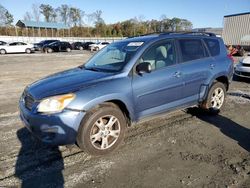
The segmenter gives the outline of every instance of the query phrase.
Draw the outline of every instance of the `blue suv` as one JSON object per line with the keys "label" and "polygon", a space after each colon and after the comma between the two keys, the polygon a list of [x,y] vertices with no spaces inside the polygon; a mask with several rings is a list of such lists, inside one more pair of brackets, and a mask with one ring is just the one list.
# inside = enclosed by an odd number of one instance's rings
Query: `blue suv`
{"label": "blue suv", "polygon": [[222,109],[233,72],[233,64],[227,53],[223,40],[211,33],[193,33],[164,33],[130,38],[110,44],[95,55],[84,65],[49,76],[30,85],[25,89],[20,99],[19,106],[21,119],[29,130],[42,141],[51,145],[64,145],[76,143],[80,148],[94,155],[100,155],[105,154],[115,149],[121,143],[125,136],[126,130],[132,123],[137,122],[144,118],[171,111],[185,108],[196,105],[210,112],[217,113]]}

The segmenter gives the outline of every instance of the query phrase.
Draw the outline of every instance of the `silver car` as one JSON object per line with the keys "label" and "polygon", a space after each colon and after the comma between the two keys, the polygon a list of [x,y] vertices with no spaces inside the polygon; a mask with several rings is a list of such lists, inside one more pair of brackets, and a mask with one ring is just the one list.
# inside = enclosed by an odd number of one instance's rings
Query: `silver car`
{"label": "silver car", "polygon": [[245,77],[250,78],[250,56],[247,57],[242,60],[235,66],[235,70],[234,74],[237,76],[241,77]]}

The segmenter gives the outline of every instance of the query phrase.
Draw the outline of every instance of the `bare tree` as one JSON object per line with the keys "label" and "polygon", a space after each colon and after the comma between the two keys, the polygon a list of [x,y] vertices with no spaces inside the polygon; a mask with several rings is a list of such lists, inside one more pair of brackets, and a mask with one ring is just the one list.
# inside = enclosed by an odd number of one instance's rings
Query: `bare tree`
{"label": "bare tree", "polygon": [[69,17],[69,11],[70,9],[68,5],[64,4],[63,4],[55,10],[57,10],[58,13],[59,11],[59,15],[60,17],[62,22],[66,25],[68,23]]}
{"label": "bare tree", "polygon": [[41,14],[39,9],[39,5],[37,4],[33,4],[32,6],[32,10],[33,16],[35,20],[35,21],[39,22],[40,20],[40,16]]}
{"label": "bare tree", "polygon": [[5,14],[6,10],[1,4],[0,6],[0,26],[5,25]]}
{"label": "bare tree", "polygon": [[85,18],[86,16],[86,21],[89,28],[90,25],[91,27],[94,21],[94,14],[92,13],[90,14],[86,14]]}
{"label": "bare tree", "polygon": [[85,12],[81,10],[80,11],[79,24],[79,26],[83,26],[84,25],[84,21],[83,21],[85,16]]}
{"label": "bare tree", "polygon": [[57,16],[58,18],[57,12],[54,8],[52,15],[51,13],[51,17],[50,21],[55,22],[57,22]]}
{"label": "bare tree", "polygon": [[93,15],[95,22],[95,26],[96,24],[100,24],[104,23],[104,21],[102,17],[102,13],[104,13],[100,10],[96,10],[93,14]]}
{"label": "bare tree", "polygon": [[11,15],[9,11],[0,4],[0,26],[2,25],[9,26],[11,25],[14,19],[13,20],[13,16],[12,13]]}
{"label": "bare tree", "polygon": [[24,20],[27,21],[31,21],[32,19],[32,14],[31,13],[27,11],[27,13],[26,11],[23,17]]}
{"label": "bare tree", "polygon": [[70,20],[74,27],[75,26],[76,26],[80,19],[81,15],[81,10],[77,8],[73,7],[70,7],[69,16],[70,16]]}

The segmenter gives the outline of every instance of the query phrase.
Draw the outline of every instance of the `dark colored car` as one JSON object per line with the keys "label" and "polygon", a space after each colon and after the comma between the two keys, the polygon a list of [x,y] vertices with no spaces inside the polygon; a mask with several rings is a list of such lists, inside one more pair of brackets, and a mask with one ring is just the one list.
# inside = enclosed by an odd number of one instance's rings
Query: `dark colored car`
{"label": "dark colored car", "polygon": [[124,139],[128,127],[141,120],[162,113],[194,106],[198,106],[206,111],[218,114],[225,104],[226,95],[233,73],[233,62],[228,56],[223,40],[210,33],[163,33],[131,38],[112,43],[98,52],[84,65],[49,76],[30,85],[25,89],[20,99],[19,105],[21,118],[28,129],[41,140],[46,143],[54,145],[76,144],[82,149],[94,155],[102,155],[114,150]]}
{"label": "dark colored car", "polygon": [[0,41],[0,45],[6,45],[7,43],[3,41]]}
{"label": "dark colored car", "polygon": [[84,48],[85,43],[83,42],[75,42],[71,44],[72,48],[72,49],[77,50],[83,50]]}
{"label": "dark colored car", "polygon": [[44,40],[38,43],[35,43],[34,46],[35,50],[38,51],[42,50],[43,46],[54,42],[58,42],[60,40]]}
{"label": "dark colored car", "polygon": [[46,53],[59,52],[70,52],[72,49],[71,44],[69,42],[57,41],[58,42],[54,42],[43,46],[42,51]]}
{"label": "dark colored car", "polygon": [[92,44],[96,44],[93,42],[85,42],[84,45],[84,49],[87,50],[88,50],[90,45]]}

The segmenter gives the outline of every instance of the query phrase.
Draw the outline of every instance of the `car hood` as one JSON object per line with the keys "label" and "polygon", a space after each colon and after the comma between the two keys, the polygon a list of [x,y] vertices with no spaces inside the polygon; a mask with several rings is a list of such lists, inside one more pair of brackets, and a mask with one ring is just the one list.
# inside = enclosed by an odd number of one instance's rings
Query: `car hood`
{"label": "car hood", "polygon": [[250,64],[250,57],[247,57],[243,59],[242,63],[246,64]]}
{"label": "car hood", "polygon": [[112,79],[112,78],[114,74],[113,73],[101,72],[92,71],[80,68],[75,68],[73,69],[72,69],[57,73],[44,78],[35,82],[26,88],[26,91],[32,95],[36,100],[39,100],[47,97],[61,94],[68,93],[76,91],[85,87],[93,86],[98,82],[110,79]]}

